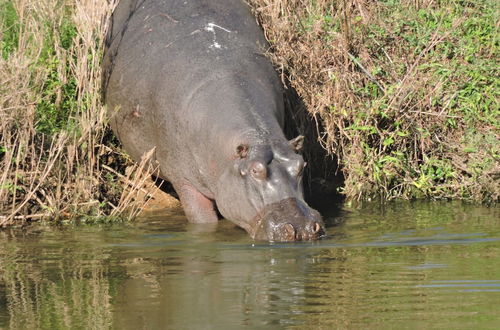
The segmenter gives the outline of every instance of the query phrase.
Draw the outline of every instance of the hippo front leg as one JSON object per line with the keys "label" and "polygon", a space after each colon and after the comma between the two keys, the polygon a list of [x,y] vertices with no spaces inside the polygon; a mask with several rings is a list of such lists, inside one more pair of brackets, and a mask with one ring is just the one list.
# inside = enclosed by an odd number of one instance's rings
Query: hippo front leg
{"label": "hippo front leg", "polygon": [[188,221],[192,223],[214,223],[218,221],[218,217],[215,208],[214,202],[202,194],[195,188],[189,184],[185,183],[184,184],[174,185],[174,187],[180,199]]}

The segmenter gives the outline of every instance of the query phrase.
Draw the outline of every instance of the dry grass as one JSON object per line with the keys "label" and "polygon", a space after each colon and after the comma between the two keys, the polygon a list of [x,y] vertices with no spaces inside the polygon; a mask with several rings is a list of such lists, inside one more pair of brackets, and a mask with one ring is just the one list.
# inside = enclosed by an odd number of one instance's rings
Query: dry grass
{"label": "dry grass", "polygon": [[[22,224],[36,218],[72,218],[85,216],[100,217],[105,215],[120,216],[132,216],[138,212],[138,205],[145,201],[135,199],[135,192],[142,189],[146,181],[148,166],[146,161],[129,169],[127,176],[119,176],[130,163],[124,162],[124,155],[114,146],[106,124],[106,112],[100,101],[100,64],[102,51],[101,47],[107,20],[114,6],[112,2],[93,0],[69,1],[33,0],[0,1],[0,7],[5,19],[1,26],[4,51],[0,60],[0,227],[15,224]],[[6,51],[7,42],[12,43]]]}
{"label": "dry grass", "polygon": [[[500,195],[499,135],[498,17],[492,0],[460,2],[445,1],[287,0],[250,0],[271,44],[269,55],[282,74],[283,79],[297,91],[313,121],[306,122],[301,114],[295,115],[312,137],[335,159],[345,180],[341,191],[350,198],[443,197],[464,198],[485,201],[497,201]],[[100,66],[103,38],[107,20],[114,5],[112,1],[84,0],[0,0],[0,227],[27,222],[44,217],[53,219],[112,216],[134,216],[147,193],[137,194],[147,183],[148,160],[126,172],[131,163],[122,153],[106,124],[106,113],[100,102]],[[321,154],[312,148],[312,158]]]}
{"label": "dry grass", "polygon": [[271,45],[269,55],[288,83],[298,92],[310,115],[319,125],[319,142],[331,155],[335,155],[345,180],[341,190],[347,197],[357,199],[379,197],[386,199],[423,197],[442,198],[463,198],[484,201],[497,201],[500,196],[500,159],[498,145],[498,58],[498,24],[494,2],[472,1],[464,5],[451,1],[417,1],[319,0],[315,1],[293,0],[250,0]]}

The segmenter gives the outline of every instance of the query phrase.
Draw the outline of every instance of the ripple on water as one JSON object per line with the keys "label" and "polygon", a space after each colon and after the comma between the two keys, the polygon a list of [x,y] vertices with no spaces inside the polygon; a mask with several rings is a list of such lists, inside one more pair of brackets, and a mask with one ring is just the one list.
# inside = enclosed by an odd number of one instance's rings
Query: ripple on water
{"label": "ripple on water", "polygon": [[187,225],[183,217],[163,219],[157,214],[150,223],[146,220],[136,224],[102,227],[77,227],[60,230],[42,230],[30,235],[22,234],[0,236],[0,328],[88,328],[90,324],[100,328],[134,329],[147,328],[205,328],[232,329],[242,327],[270,329],[283,328],[309,329],[364,328],[498,328],[500,317],[498,306],[500,299],[500,227],[498,210],[445,203],[400,203],[391,206],[351,209],[340,214],[345,220],[342,225],[329,228],[327,238],[314,242],[280,243],[253,242],[246,233],[225,222],[215,228]]}

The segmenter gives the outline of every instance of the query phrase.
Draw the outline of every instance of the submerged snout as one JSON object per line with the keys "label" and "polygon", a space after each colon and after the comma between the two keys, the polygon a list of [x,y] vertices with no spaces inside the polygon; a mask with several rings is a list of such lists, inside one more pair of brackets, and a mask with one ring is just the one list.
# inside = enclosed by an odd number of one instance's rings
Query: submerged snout
{"label": "submerged snout", "polygon": [[[319,222],[315,221],[310,221],[304,220],[308,223],[304,226],[297,224],[287,223],[283,224],[279,224],[276,228],[271,230],[267,234],[270,241],[292,241],[311,240],[319,238],[324,232],[322,227]],[[270,220],[267,220],[270,224],[274,222],[271,218]]]}
{"label": "submerged snout", "polygon": [[312,240],[317,239],[325,234],[324,224],[319,213],[303,202],[293,198],[291,198],[266,206],[260,213],[256,220],[253,237],[257,240],[267,240],[277,242],[308,240]]}

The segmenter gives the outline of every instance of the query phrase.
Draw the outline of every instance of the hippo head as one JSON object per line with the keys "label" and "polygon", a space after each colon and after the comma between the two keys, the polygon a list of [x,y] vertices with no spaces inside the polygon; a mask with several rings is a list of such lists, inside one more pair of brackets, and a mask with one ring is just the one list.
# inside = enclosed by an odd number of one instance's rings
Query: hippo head
{"label": "hippo head", "polygon": [[292,241],[316,239],[324,234],[324,224],[319,213],[307,205],[303,198],[302,179],[303,171],[306,164],[298,152],[302,146],[303,135],[290,141],[280,142],[274,142],[270,144],[239,144],[236,149],[236,157],[219,181],[216,198],[217,206],[222,215],[247,231],[254,239],[274,241]]}

